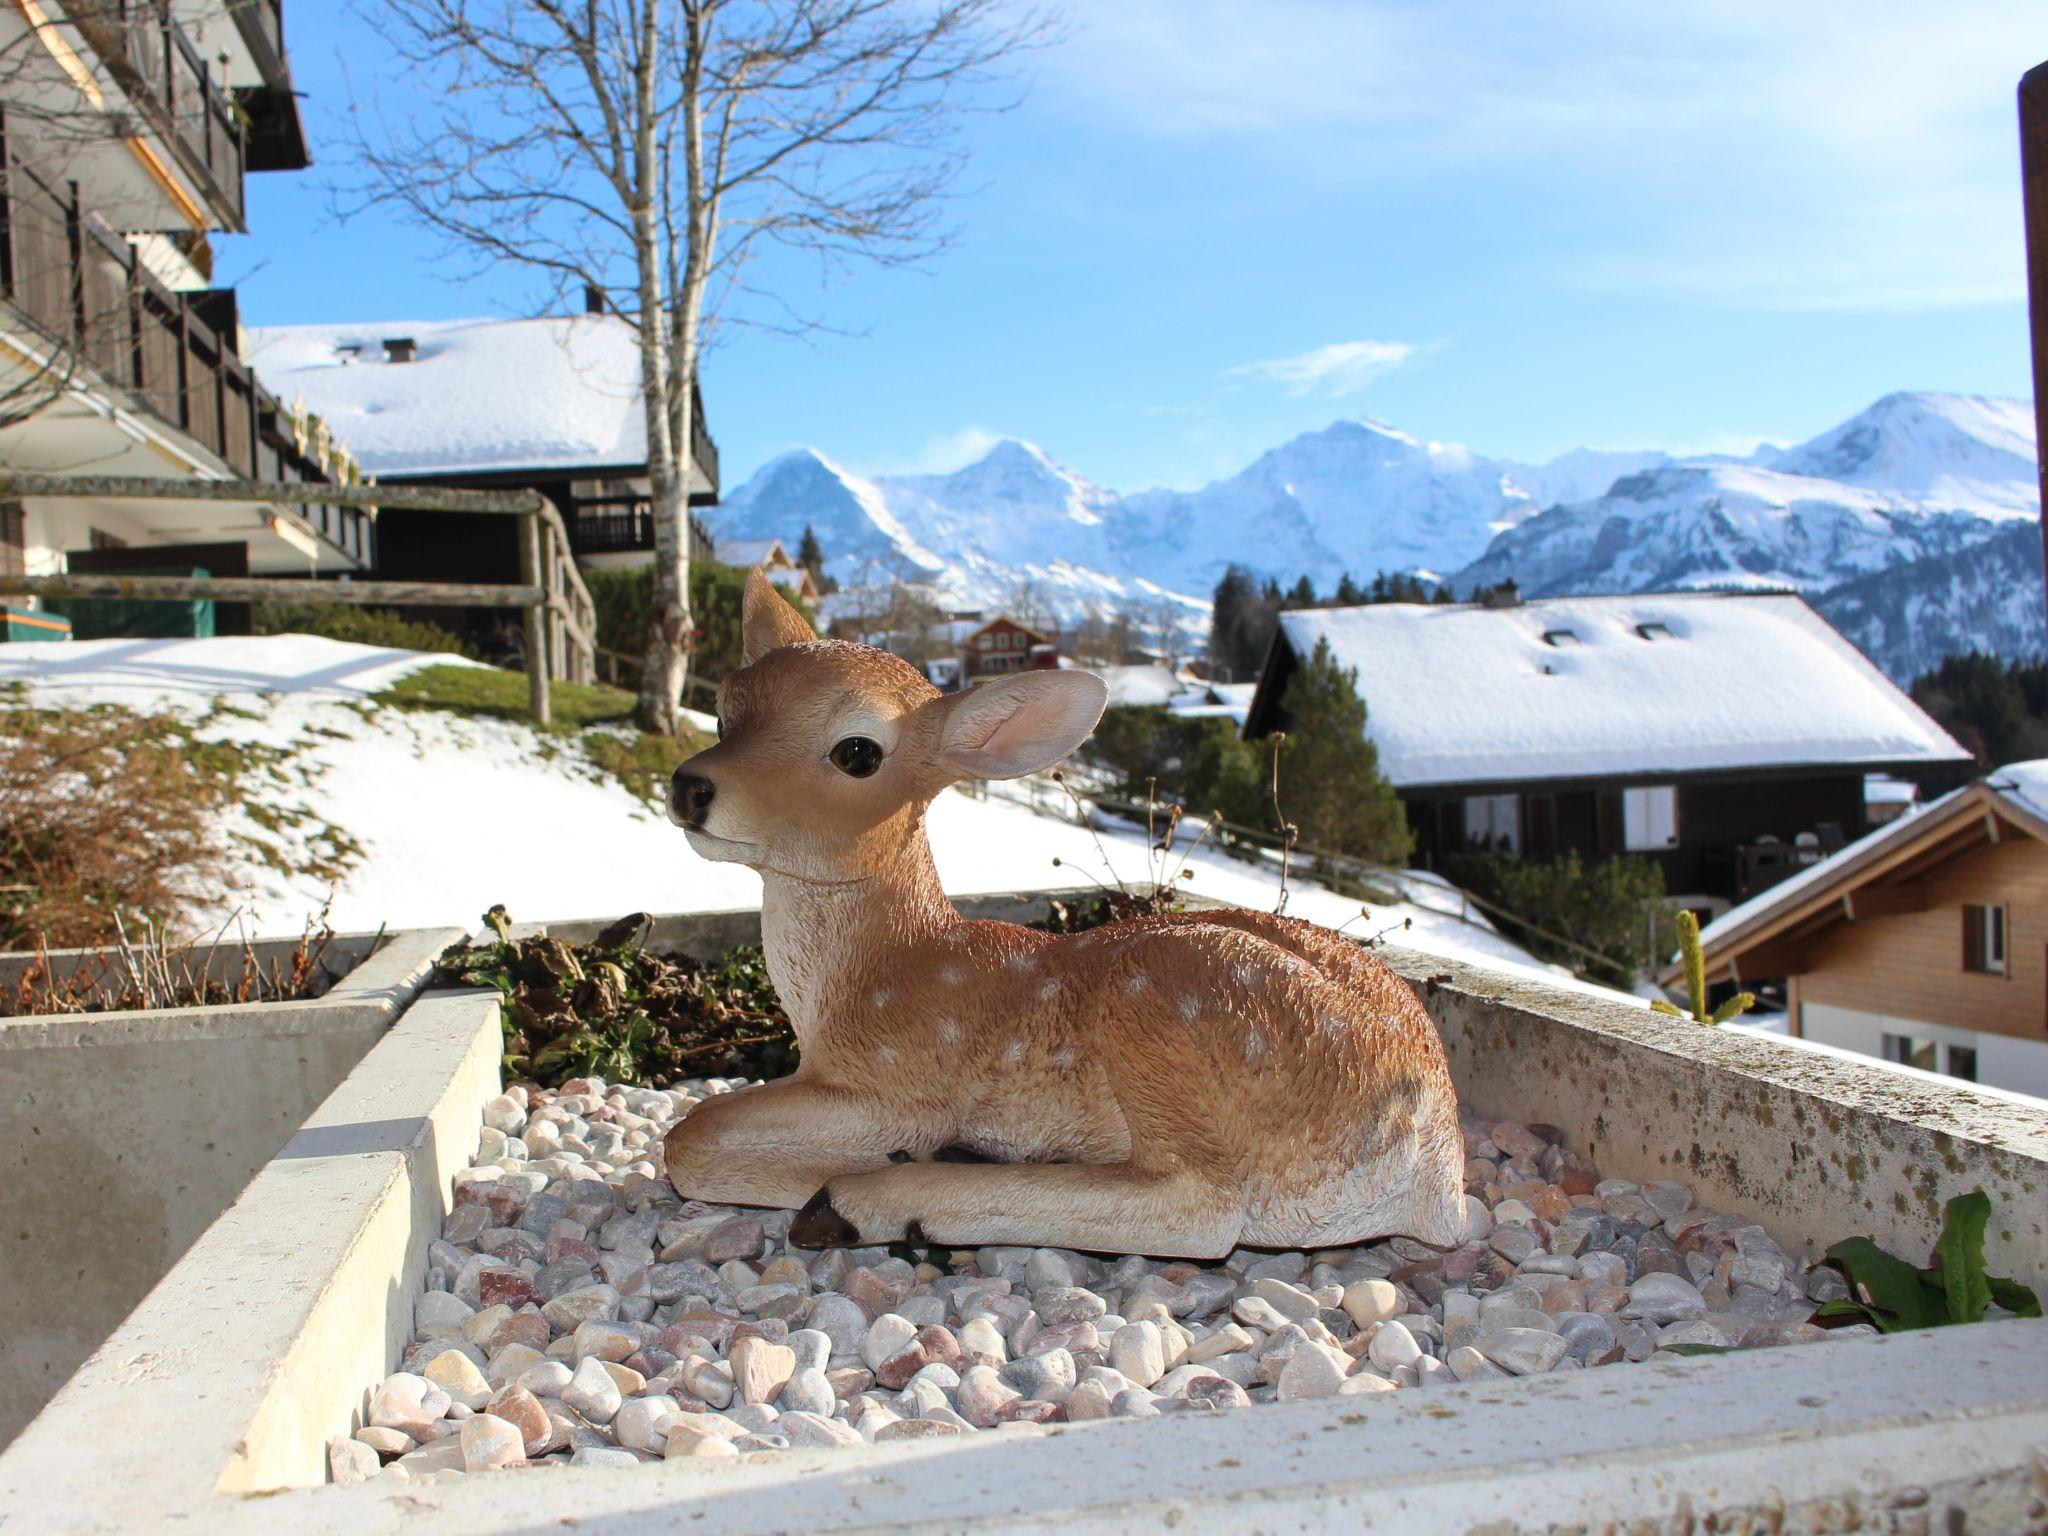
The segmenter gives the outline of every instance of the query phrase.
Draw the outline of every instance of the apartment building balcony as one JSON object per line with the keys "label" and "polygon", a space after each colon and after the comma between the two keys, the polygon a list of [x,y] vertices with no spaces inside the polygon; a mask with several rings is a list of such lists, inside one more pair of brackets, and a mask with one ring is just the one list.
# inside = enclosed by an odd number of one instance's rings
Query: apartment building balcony
{"label": "apartment building balcony", "polygon": [[[0,311],[16,341],[0,359],[0,455],[17,468],[163,475],[167,459],[182,462],[189,473],[257,480],[321,482],[332,478],[312,445],[299,442],[288,414],[240,359],[233,291],[173,292],[152,276],[135,249],[82,206],[76,186],[58,187],[10,153],[0,183]],[[190,524],[191,508],[139,533],[141,541],[248,533],[254,567],[356,569],[373,556],[372,515],[364,509],[314,505],[297,511],[208,509],[203,517],[232,516],[229,526]]]}

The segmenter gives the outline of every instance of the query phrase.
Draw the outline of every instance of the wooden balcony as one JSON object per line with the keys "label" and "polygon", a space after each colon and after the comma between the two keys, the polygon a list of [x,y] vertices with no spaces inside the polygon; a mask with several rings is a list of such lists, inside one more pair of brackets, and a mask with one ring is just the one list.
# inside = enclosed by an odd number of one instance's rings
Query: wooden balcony
{"label": "wooden balcony", "polygon": [[[331,478],[293,439],[286,415],[237,354],[233,290],[179,293],[164,288],[140,262],[134,249],[81,208],[75,187],[55,188],[9,153],[0,161],[0,298],[63,353],[52,389],[95,373],[153,417],[218,458],[234,476],[248,480],[323,483]],[[313,505],[302,509],[310,522],[346,554],[366,564],[372,556],[370,513],[359,507]]]}
{"label": "wooden balcony", "polygon": [[244,232],[244,175],[248,164],[241,112],[170,11],[169,0],[92,0],[66,6],[70,20],[111,71],[150,130],[166,145],[209,204],[212,216],[226,229]]}

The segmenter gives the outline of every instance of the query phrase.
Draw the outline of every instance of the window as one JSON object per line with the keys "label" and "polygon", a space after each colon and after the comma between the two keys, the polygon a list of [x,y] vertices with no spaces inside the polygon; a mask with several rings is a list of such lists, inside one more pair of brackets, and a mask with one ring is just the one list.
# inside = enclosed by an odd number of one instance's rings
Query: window
{"label": "window", "polygon": [[1963,909],[1963,967],[1966,971],[2002,975],[2006,973],[2006,910],[2003,906],[1965,905]]}
{"label": "window", "polygon": [[1464,821],[1465,841],[1469,846],[1490,847],[1512,852],[1520,849],[1519,796],[1509,794],[1468,797],[1464,803]]}
{"label": "window", "polygon": [[1624,833],[1623,846],[1628,851],[1656,851],[1674,848],[1679,844],[1676,786],[1629,787],[1621,793]]}
{"label": "window", "polygon": [[1574,631],[1567,629],[1552,629],[1544,632],[1543,638],[1545,643],[1553,647],[1577,646],[1580,642],[1579,638]]}
{"label": "window", "polygon": [[1932,1072],[1938,1070],[1936,1042],[1907,1035],[1886,1033],[1882,1035],[1882,1054],[1886,1060]]}
{"label": "window", "polygon": [[96,550],[113,550],[127,548],[127,540],[94,527],[89,529],[89,548]]}
{"label": "window", "polygon": [[1947,1046],[1947,1075],[1971,1082],[1977,1081],[1977,1052],[1975,1047]]}
{"label": "window", "polygon": [[992,649],[994,644],[994,636],[984,633],[976,637],[977,650],[988,651]]}

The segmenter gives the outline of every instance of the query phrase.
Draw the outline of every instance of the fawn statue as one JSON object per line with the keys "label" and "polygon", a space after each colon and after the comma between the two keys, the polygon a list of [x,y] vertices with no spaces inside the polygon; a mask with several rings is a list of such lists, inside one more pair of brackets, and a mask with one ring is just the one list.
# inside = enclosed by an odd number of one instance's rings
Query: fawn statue
{"label": "fawn statue", "polygon": [[1085,740],[1106,705],[1104,682],[1084,670],[1021,672],[946,696],[903,659],[864,645],[819,638],[758,570],[747,578],[741,665],[719,688],[720,740],[675,771],[668,812],[700,855],[759,870],[766,965],[799,1039],[801,1066],[788,1078],[705,1100],[666,1136],[665,1171],[681,1195],[709,1201],[800,1208],[789,1238],[801,1248],[926,1241],[951,1247],[1004,1243],[1213,1259],[1241,1244],[1316,1249],[1397,1233],[1444,1246],[1463,1226],[1463,1150],[1450,1076],[1434,1025],[1406,983],[1368,950],[1308,922],[1237,909],[1120,920],[1070,937],[960,916],[941,889],[923,824],[929,802],[958,779],[1015,777],[1051,767]]}

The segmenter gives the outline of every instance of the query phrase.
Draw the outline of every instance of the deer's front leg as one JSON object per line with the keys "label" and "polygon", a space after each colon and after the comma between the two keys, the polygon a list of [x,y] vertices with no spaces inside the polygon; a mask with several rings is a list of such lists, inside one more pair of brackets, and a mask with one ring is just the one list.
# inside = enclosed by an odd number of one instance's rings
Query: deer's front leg
{"label": "deer's front leg", "polygon": [[977,1164],[915,1162],[835,1177],[812,1196],[791,1228],[791,1241],[805,1247],[852,1246],[907,1240],[959,1247],[1009,1243],[1208,1259],[1225,1257],[1235,1245],[1243,1226],[1242,1196],[1217,1181],[1187,1168],[1155,1169],[1129,1164]]}
{"label": "deer's front leg", "polygon": [[854,1090],[797,1077],[708,1098],[668,1132],[663,1149],[665,1172],[680,1195],[711,1202],[788,1208],[799,1206],[834,1176],[888,1167],[893,1153],[909,1147],[923,1147],[935,1138],[897,1112]]}

